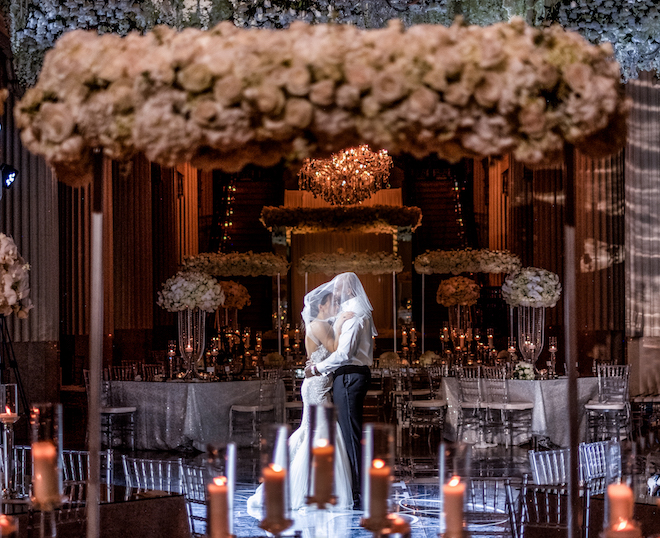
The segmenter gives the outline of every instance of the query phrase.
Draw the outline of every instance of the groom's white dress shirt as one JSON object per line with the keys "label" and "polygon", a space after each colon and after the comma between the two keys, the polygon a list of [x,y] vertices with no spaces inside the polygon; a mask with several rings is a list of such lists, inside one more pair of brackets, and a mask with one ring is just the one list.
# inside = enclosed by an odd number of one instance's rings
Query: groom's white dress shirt
{"label": "groom's white dress shirt", "polygon": [[316,365],[316,369],[323,375],[328,375],[334,372],[337,368],[350,365],[357,366],[371,366],[373,362],[373,320],[370,312],[366,312],[361,308],[357,299],[352,298],[341,304],[341,310],[355,313],[354,317],[348,319],[343,323],[336,351],[331,354],[324,360]]}

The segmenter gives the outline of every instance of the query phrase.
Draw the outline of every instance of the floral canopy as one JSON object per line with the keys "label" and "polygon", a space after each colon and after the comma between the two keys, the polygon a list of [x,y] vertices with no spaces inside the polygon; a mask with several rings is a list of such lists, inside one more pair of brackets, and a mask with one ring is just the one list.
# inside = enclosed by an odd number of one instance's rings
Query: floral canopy
{"label": "floral canopy", "polygon": [[611,46],[592,46],[577,35],[555,27],[537,30],[515,19],[484,28],[456,23],[450,28],[418,25],[406,30],[395,20],[385,29],[365,31],[350,26],[294,24],[286,30],[243,30],[225,22],[208,31],[187,29],[180,33],[162,26],[143,36],[131,34],[124,38],[81,31],[67,32],[47,55],[37,85],[27,91],[15,111],[24,144],[56,168],[61,180],[77,185],[89,179],[92,150],[100,147],[108,158],[125,159],[139,152],[165,167],[190,160],[194,166],[235,171],[250,163],[267,167],[280,161],[325,156],[361,141],[396,155],[407,153],[419,158],[433,153],[452,162],[464,157],[500,155],[510,152],[521,162],[536,165],[560,160],[565,142],[573,144],[588,155],[599,156],[617,150],[624,143],[627,106],[621,86],[618,65],[611,60]]}

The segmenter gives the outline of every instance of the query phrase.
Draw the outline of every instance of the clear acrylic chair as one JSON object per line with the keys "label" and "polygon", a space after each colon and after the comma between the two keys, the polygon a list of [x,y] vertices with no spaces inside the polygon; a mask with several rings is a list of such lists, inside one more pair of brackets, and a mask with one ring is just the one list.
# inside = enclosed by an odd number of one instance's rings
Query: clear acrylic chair
{"label": "clear acrylic chair", "polygon": [[457,439],[460,443],[464,441],[467,429],[472,429],[477,433],[479,445],[484,446],[486,418],[488,409],[483,397],[482,391],[481,366],[462,367],[460,366],[456,368],[456,373],[459,385],[459,402],[460,410],[457,427]]}
{"label": "clear acrylic chair", "polygon": [[531,474],[531,482],[529,475],[524,474],[520,500],[521,514],[519,520],[520,524],[519,535],[548,536],[566,536],[568,532],[568,493],[570,454],[569,448],[549,451],[528,451]]}
{"label": "clear acrylic chair", "polygon": [[252,404],[235,404],[230,407],[229,420],[229,436],[231,440],[237,435],[250,435],[252,445],[256,445],[260,442],[261,424],[265,421],[277,421],[277,414],[275,402],[277,387],[280,378],[273,374],[272,377],[263,377],[260,379],[258,403]]}
{"label": "clear acrylic chair", "polygon": [[487,416],[492,427],[502,432],[506,445],[511,447],[520,443],[516,442],[517,437],[531,435],[532,417],[534,403],[529,401],[511,401],[509,394],[508,378],[506,367],[493,366],[491,367],[483,367],[484,376],[485,398],[489,412]]}
{"label": "clear acrylic chair", "polygon": [[592,442],[607,440],[613,438],[618,439],[631,438],[631,429],[629,393],[629,385],[630,365],[617,365],[599,364],[597,368],[598,380],[598,399],[589,401],[585,406],[588,423],[588,440]]}
{"label": "clear acrylic chair", "polygon": [[139,493],[150,490],[163,491],[173,493],[183,493],[183,489],[182,478],[180,473],[181,465],[181,459],[169,460],[160,460],[132,457],[126,455],[122,455],[122,463],[127,490],[126,495],[127,499],[132,493]]}
{"label": "clear acrylic chair", "polygon": [[465,479],[466,484],[464,510],[465,529],[469,535],[480,536],[497,536],[518,538],[517,514],[517,499],[514,489],[521,484],[514,484],[514,479],[507,477],[469,477]]}
{"label": "clear acrylic chair", "polygon": [[[601,495],[605,493],[608,484],[621,477],[622,472],[621,447],[618,440],[612,440],[589,443],[580,443],[579,448],[579,456],[581,476],[584,485],[585,509],[584,525],[585,529],[585,538],[589,538],[589,530],[591,503],[591,497],[595,495]],[[603,517],[607,517],[607,506],[605,508]]]}
{"label": "clear acrylic chair", "polygon": [[180,465],[180,476],[182,477],[183,491],[188,511],[191,535],[194,537],[201,537],[205,535],[207,519],[206,492],[205,486],[206,480],[206,471],[205,467],[185,464],[181,460]]}

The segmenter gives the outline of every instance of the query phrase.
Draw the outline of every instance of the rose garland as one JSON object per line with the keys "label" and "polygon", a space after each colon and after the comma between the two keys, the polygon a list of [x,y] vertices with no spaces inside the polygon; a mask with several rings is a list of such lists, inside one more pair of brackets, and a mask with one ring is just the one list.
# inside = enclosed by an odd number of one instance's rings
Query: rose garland
{"label": "rose garland", "polygon": [[279,228],[290,228],[296,233],[341,232],[384,233],[394,233],[402,227],[411,232],[415,230],[421,225],[422,213],[418,207],[411,207],[375,205],[368,206],[327,207],[315,208],[293,208],[265,206],[262,211],[260,220],[269,231]]}
{"label": "rose garland", "polygon": [[34,307],[29,295],[30,291],[29,284],[29,273],[30,267],[20,255],[13,239],[3,233],[0,233],[0,315],[7,316],[15,313],[18,318],[23,319],[27,318],[29,311]]}
{"label": "rose garland", "polygon": [[189,270],[195,270],[202,271],[215,276],[274,276],[278,274],[284,274],[288,272],[289,264],[285,258],[271,253],[254,253],[250,251],[246,253],[204,253],[189,257],[184,262],[184,267]]}
{"label": "rose garland", "polygon": [[169,312],[174,312],[198,308],[207,312],[213,312],[223,305],[225,297],[222,288],[216,279],[203,272],[190,270],[178,272],[164,283],[162,290],[158,292],[157,304]]}
{"label": "rose garland", "polygon": [[434,251],[429,251],[416,257],[413,263],[417,273],[422,274],[452,274],[457,275],[463,273],[510,273],[519,270],[521,266],[520,258],[508,251],[492,251],[488,249],[464,249],[466,250]]}
{"label": "rose garland", "polygon": [[302,256],[299,260],[298,273],[312,273],[337,274],[344,272],[353,272],[357,274],[388,274],[403,272],[403,262],[401,258],[394,254],[383,252],[370,253],[366,252],[340,252],[336,253],[314,253]]}
{"label": "rose garland", "polygon": [[141,151],[151,161],[167,166],[189,161],[198,168],[236,171],[250,163],[268,168],[283,159],[298,160],[308,157],[322,157],[359,142],[386,149],[393,155],[408,153],[418,158],[433,154],[454,162],[461,158],[512,153],[520,162],[536,165],[560,160],[565,142],[570,142],[591,157],[613,152],[624,144],[627,103],[620,83],[618,65],[610,60],[611,47],[590,45],[579,36],[556,28],[533,29],[517,18],[485,28],[473,26],[415,26],[406,31],[397,20],[384,29],[363,31],[348,25],[293,25],[287,30],[242,30],[225,21],[206,33],[189,28],[180,33],[162,26],[143,36],[133,33],[123,38],[78,30],[64,34],[46,57],[37,85],[27,91],[14,112],[26,147],[55,167],[62,180],[76,184],[90,177],[92,148],[102,147],[107,158],[126,159]]}
{"label": "rose garland", "polygon": [[471,306],[477,303],[480,293],[480,288],[478,284],[469,278],[458,276],[441,281],[437,291],[436,299],[438,303],[446,307],[458,305],[465,306]]}
{"label": "rose garland", "polygon": [[502,287],[502,294],[506,303],[514,307],[522,306],[533,307],[554,307],[558,301],[560,297],[562,289],[560,282],[559,277],[556,273],[543,269],[534,267],[527,267],[514,274],[507,276]]}
{"label": "rose garland", "polygon": [[225,297],[223,308],[232,308],[241,309],[251,304],[251,298],[245,286],[231,280],[229,281],[220,281],[219,283],[224,293]]}

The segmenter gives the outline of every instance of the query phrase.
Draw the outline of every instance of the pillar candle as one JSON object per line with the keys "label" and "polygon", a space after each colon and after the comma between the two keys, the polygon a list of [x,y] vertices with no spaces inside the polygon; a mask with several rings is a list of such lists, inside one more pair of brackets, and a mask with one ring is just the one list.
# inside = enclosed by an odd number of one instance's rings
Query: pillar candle
{"label": "pillar candle", "polygon": [[402,335],[402,345],[406,345],[408,341],[407,331],[404,329],[403,328]]}
{"label": "pillar candle", "polygon": [[265,498],[265,514],[267,520],[276,521],[280,521],[285,519],[285,489],[286,471],[280,465],[272,464],[264,468],[262,472]]}
{"label": "pillar candle", "polygon": [[494,346],[494,336],[492,335],[488,335],[487,337],[488,343],[488,347],[492,349]]}
{"label": "pillar candle", "polygon": [[384,461],[379,459],[374,459],[369,470],[370,489],[369,508],[369,518],[376,520],[386,519],[388,512],[388,504],[390,481],[390,467],[386,465]]}
{"label": "pillar candle", "polygon": [[18,531],[18,525],[17,520],[15,517],[4,515],[6,514],[0,514],[0,537],[5,538],[10,538],[17,535]]}
{"label": "pillar candle", "polygon": [[57,457],[57,450],[54,444],[48,441],[40,441],[32,444],[33,470],[33,496],[37,504],[48,504],[59,503],[61,499],[59,488],[59,473]]}
{"label": "pillar candle", "polygon": [[4,413],[0,413],[0,422],[7,424],[11,424],[15,423],[18,419],[18,417],[17,413],[13,413],[10,407],[11,406],[6,406],[5,411]]}
{"label": "pillar candle", "polygon": [[330,503],[332,497],[334,480],[334,446],[329,444],[328,440],[323,439],[318,441],[317,445],[312,449],[312,453],[314,473],[314,499],[319,506]]}
{"label": "pillar candle", "polygon": [[462,350],[465,346],[465,337],[464,335],[460,335],[459,338],[459,346]]}
{"label": "pillar candle", "polygon": [[463,531],[463,511],[465,484],[461,482],[459,477],[455,476],[447,483],[443,486],[445,522],[446,524],[445,535],[449,537],[461,536]]}
{"label": "pillar candle", "polygon": [[606,529],[604,536],[606,538],[642,538],[641,530],[632,521],[621,521]]}
{"label": "pillar candle", "polygon": [[285,333],[283,336],[284,347],[287,348],[289,347],[289,337],[288,333]]}
{"label": "pillar candle", "polygon": [[622,521],[631,521],[633,516],[634,499],[632,489],[624,484],[610,484],[607,489],[609,501],[609,506],[610,526],[613,527]]}
{"label": "pillar candle", "polygon": [[209,538],[228,538],[230,535],[228,492],[227,479],[223,476],[214,478],[207,486],[208,498],[208,515],[210,532],[208,534]]}

